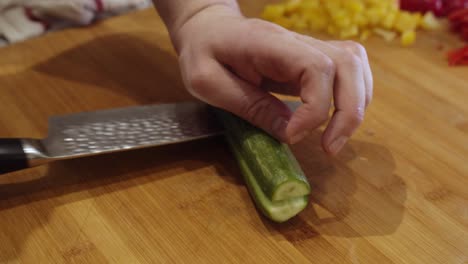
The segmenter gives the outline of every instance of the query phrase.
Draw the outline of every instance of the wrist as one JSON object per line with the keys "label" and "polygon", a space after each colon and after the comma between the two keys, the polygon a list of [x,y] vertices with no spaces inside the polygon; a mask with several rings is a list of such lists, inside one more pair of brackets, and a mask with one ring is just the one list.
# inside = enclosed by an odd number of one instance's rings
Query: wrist
{"label": "wrist", "polygon": [[167,25],[174,47],[179,54],[182,44],[189,41],[192,34],[197,34],[203,30],[204,26],[208,26],[215,18],[215,23],[223,23],[223,18],[234,17],[241,17],[242,15],[237,5],[236,1],[218,1],[215,0],[211,1],[207,1],[207,3],[195,5],[191,7],[187,7],[172,23],[168,23]]}

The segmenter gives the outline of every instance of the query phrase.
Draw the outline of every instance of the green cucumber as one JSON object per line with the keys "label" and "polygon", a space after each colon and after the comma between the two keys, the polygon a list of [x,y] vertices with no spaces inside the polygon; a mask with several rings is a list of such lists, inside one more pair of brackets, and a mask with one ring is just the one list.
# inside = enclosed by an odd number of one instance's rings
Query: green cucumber
{"label": "green cucumber", "polygon": [[277,222],[283,222],[288,220],[296,215],[306,207],[308,203],[308,196],[302,196],[291,198],[281,201],[272,202],[263,192],[254,175],[250,169],[244,157],[236,146],[237,144],[233,142],[233,137],[227,136],[228,141],[238,162],[245,181],[249,191],[256,205],[266,217]]}
{"label": "green cucumber", "polygon": [[238,162],[248,188],[258,208],[269,218],[275,221],[280,222],[286,221],[300,212],[307,206],[310,190],[310,186],[298,163],[289,149],[286,145],[278,141],[265,132],[255,127],[243,120],[233,115],[222,110],[216,109],[217,116],[226,128],[226,137],[231,149],[235,156]]}

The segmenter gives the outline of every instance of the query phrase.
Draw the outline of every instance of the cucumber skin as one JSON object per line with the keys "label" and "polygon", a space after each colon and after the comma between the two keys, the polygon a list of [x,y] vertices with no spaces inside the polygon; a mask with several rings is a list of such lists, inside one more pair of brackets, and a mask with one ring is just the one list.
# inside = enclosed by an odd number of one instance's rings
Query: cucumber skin
{"label": "cucumber skin", "polygon": [[[255,162],[247,162],[252,160],[242,149],[246,146],[241,143],[247,140],[245,137],[254,134],[262,137],[253,137],[259,140],[265,140],[273,144],[269,146],[279,147],[275,151],[275,155],[273,155],[272,161],[279,151],[287,160],[281,160],[281,162],[286,162],[288,168],[292,168],[292,171],[299,172],[302,177],[289,179],[287,177],[285,181],[290,180],[298,181],[300,185],[305,183],[310,193],[310,186],[299,165],[287,146],[283,145],[264,132],[233,115],[222,110],[215,109],[216,114],[227,130],[225,135],[231,149],[236,158],[247,186],[250,194],[255,203],[256,207],[268,218],[276,222],[284,222],[295,216],[304,209],[308,204],[309,199],[308,195],[299,196],[280,201],[274,201],[266,195],[261,187],[261,183],[257,181],[258,177],[253,173],[263,173]],[[255,172],[251,169],[251,164],[255,168],[257,168]],[[258,155],[264,155],[264,153],[258,153]],[[274,166],[278,166],[278,164],[271,164]],[[247,132],[240,134],[238,132]],[[272,173],[271,177],[275,176]],[[239,129],[244,131],[238,131]],[[280,177],[283,179],[286,177]]]}
{"label": "cucumber skin", "polygon": [[281,184],[290,181],[296,181],[304,186],[306,192],[302,194],[307,196],[310,192],[310,186],[306,177],[288,147],[272,137],[265,132],[232,114],[219,109],[215,109],[215,113],[226,129],[226,134],[231,136],[233,140],[236,144],[240,144],[239,150],[246,161],[248,166],[262,189],[264,194],[272,201],[277,201],[279,200],[275,194]]}
{"label": "cucumber skin", "polygon": [[226,138],[237,160],[247,186],[250,194],[257,208],[268,218],[273,221],[280,223],[284,222],[290,219],[307,207],[309,199],[309,197],[305,196],[293,198],[283,201],[273,202],[267,198],[258,184],[255,177],[249,167],[245,159],[242,155],[235,143],[233,137],[227,134]]}

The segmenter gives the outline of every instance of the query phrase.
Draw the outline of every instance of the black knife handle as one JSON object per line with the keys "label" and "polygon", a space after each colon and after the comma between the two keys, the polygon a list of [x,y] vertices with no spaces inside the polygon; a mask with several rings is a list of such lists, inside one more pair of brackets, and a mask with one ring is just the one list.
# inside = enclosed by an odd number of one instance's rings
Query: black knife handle
{"label": "black knife handle", "polygon": [[28,160],[23,148],[21,139],[9,138],[0,139],[0,174],[11,172],[18,170],[24,169],[29,167],[28,164]]}

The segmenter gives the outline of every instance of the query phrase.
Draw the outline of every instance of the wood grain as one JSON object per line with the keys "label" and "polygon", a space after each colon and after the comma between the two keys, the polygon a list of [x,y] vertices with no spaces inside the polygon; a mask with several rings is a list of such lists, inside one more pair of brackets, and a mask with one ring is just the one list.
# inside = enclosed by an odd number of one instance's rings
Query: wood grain
{"label": "wood grain", "polygon": [[[319,146],[319,131],[293,149],[314,188],[310,206],[296,218],[285,224],[273,224],[258,214],[243,183],[238,169],[223,140],[218,138],[178,145],[62,162],[6,175],[0,178],[0,263],[382,263],[468,263],[468,69],[464,68],[448,68],[443,52],[436,49],[441,42],[446,49],[458,45],[456,38],[442,32],[421,34],[415,47],[405,48],[375,38],[366,42],[375,78],[375,97],[363,125],[339,157],[332,159],[323,154]],[[0,137],[42,137],[46,135],[48,117],[52,115],[133,105],[180,101],[192,98],[183,88],[178,71],[176,58],[163,25],[153,10],[147,10],[108,20],[89,28],[71,29],[54,33],[0,50]],[[264,1],[241,1],[244,11],[251,16],[258,14]]]}

